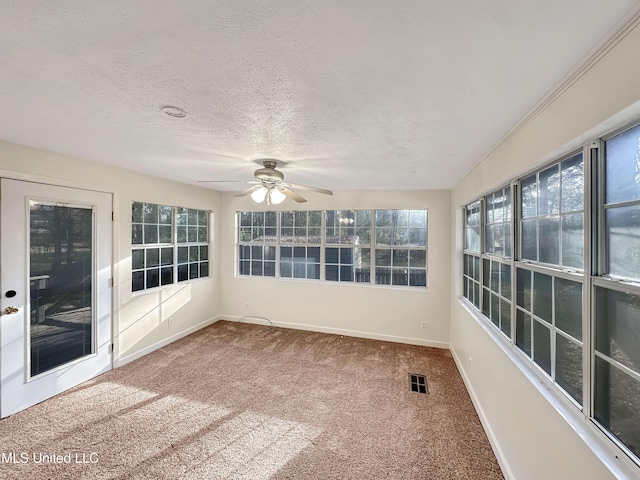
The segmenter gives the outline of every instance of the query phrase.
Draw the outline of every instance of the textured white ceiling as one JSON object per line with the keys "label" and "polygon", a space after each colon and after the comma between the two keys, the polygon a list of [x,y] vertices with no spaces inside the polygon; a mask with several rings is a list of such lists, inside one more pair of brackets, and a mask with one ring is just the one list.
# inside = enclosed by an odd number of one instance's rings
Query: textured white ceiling
{"label": "textured white ceiling", "polygon": [[[250,180],[258,158],[271,157],[285,161],[282,169],[288,181],[332,189],[449,189],[568,74],[581,64],[640,7],[637,0],[489,0],[482,1],[280,0],[84,1],[0,0],[0,139],[187,182],[199,180]],[[160,111],[162,105],[175,105],[187,111],[186,119],[171,118]],[[236,191],[243,185],[221,183],[211,188]]]}

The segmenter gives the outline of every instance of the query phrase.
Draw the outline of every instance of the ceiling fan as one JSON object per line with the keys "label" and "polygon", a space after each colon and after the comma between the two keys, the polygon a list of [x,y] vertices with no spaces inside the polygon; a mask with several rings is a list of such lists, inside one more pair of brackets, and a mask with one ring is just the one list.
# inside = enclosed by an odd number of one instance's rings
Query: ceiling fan
{"label": "ceiling fan", "polygon": [[[267,205],[282,203],[287,197],[299,203],[308,201],[292,189],[315,192],[327,195],[334,195],[330,190],[290,183],[283,181],[285,175],[280,171],[276,169],[277,161],[273,159],[265,159],[262,161],[263,167],[254,171],[254,180],[245,182],[253,186],[234,195],[236,197],[240,197],[250,195],[255,202],[260,203],[266,201]],[[213,183],[218,181],[199,181]]]}

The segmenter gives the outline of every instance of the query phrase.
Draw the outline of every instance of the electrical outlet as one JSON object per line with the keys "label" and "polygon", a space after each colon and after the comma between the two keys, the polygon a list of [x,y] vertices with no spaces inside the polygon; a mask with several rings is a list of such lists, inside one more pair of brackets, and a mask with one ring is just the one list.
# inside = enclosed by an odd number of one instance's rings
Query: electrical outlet
{"label": "electrical outlet", "polygon": [[427,330],[427,323],[426,321],[422,321],[421,324],[421,329],[426,330]]}
{"label": "electrical outlet", "polygon": [[168,327],[171,328],[173,323],[173,318],[171,317],[169,317],[167,321]]}
{"label": "electrical outlet", "polygon": [[249,305],[250,304],[246,303],[244,305],[245,310],[248,310]]}
{"label": "electrical outlet", "polygon": [[470,355],[468,358],[468,365],[470,369],[472,366],[472,358]]}

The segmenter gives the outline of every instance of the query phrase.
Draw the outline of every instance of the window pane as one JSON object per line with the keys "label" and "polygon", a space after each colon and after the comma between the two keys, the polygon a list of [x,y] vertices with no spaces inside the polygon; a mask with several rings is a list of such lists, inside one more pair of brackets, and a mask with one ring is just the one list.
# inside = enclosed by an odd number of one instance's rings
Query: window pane
{"label": "window pane", "polygon": [[523,220],[521,224],[522,228],[521,236],[522,238],[522,259],[537,261],[538,260],[537,249],[537,219],[533,218],[534,219]]}
{"label": "window pane", "polygon": [[491,263],[491,269],[490,273],[491,277],[491,290],[497,293],[500,291],[500,263],[493,261]]}
{"label": "window pane", "polygon": [[422,269],[410,269],[410,273],[409,284],[412,286],[426,286],[426,270]]}
{"label": "window pane", "polygon": [[562,266],[573,267],[583,269],[584,242],[583,229],[583,213],[566,215],[562,217]]}
{"label": "window pane", "polygon": [[490,319],[496,326],[500,327],[500,304],[499,297],[493,293],[490,297],[491,304],[490,311]]}
{"label": "window pane", "polygon": [[136,272],[132,272],[132,291],[136,291],[143,290],[144,288],[144,280],[145,276],[144,271],[140,271]]}
{"label": "window pane", "polygon": [[640,455],[640,383],[618,369],[612,366],[603,359],[595,357],[595,393],[594,418],[619,439],[636,455]]}
{"label": "window pane", "polygon": [[198,211],[193,209],[188,209],[188,224],[191,225],[197,225],[198,219]]}
{"label": "window pane", "polygon": [[[189,268],[188,264],[184,264],[182,265],[178,265],[177,270],[178,268],[178,281],[184,281],[189,279]],[[248,261],[247,263],[247,271],[248,269]]]}
{"label": "window pane", "polygon": [[552,322],[552,277],[534,271],[533,305],[533,314],[550,323]]}
{"label": "window pane", "polygon": [[394,249],[393,252],[393,265],[397,267],[404,267],[408,266],[408,250],[404,250]]}
{"label": "window pane", "polygon": [[151,269],[146,271],[146,288],[151,288],[159,286],[160,277],[159,276],[159,269],[155,268],[156,269]]}
{"label": "window pane", "polygon": [[[199,265],[199,274],[200,278],[208,276],[208,262],[200,262]],[[265,266],[265,272],[266,270],[266,264]]]}
{"label": "window pane", "polygon": [[559,213],[559,182],[560,178],[559,171],[559,165],[555,165],[539,173],[538,211],[538,215],[542,216],[543,215]]}
{"label": "window pane", "polygon": [[384,268],[376,267],[376,277],[375,282],[376,284],[391,285],[391,269],[389,268]]}
{"label": "window pane", "polygon": [[160,224],[171,225],[172,223],[172,218],[173,208],[170,206],[161,205],[160,207],[159,205],[159,222]]}
{"label": "window pane", "polygon": [[531,297],[532,299],[531,276],[532,272],[525,270],[521,269],[517,269],[517,305],[518,305],[531,312]]}
{"label": "window pane", "polygon": [[616,136],[606,141],[606,203],[612,203],[623,202],[640,199],[640,125],[639,125]]}
{"label": "window pane", "polygon": [[265,261],[264,264],[264,276],[268,276],[273,277],[275,276],[275,261]]}
{"label": "window pane", "polygon": [[481,311],[487,318],[491,318],[491,297],[490,290],[487,288],[483,288],[483,298]]}
{"label": "window pane", "polygon": [[516,345],[530,357],[532,353],[531,344],[531,317],[527,314],[520,310],[517,310],[516,323]]}
{"label": "window pane", "polygon": [[392,276],[393,274],[392,283],[394,285],[408,285],[408,271],[405,269],[393,269]]}
{"label": "window pane", "polygon": [[293,274],[293,272],[292,263],[288,262],[282,262],[281,260],[280,267],[280,273],[281,277],[286,278],[291,278]]}
{"label": "window pane", "polygon": [[142,244],[143,242],[143,225],[139,224],[139,225],[134,224],[133,226],[132,224],[132,244]]}
{"label": "window pane", "polygon": [[582,153],[580,153],[562,162],[561,166],[562,174],[562,212],[570,211],[583,210],[584,204],[584,173]]}
{"label": "window pane", "polygon": [[142,249],[135,249],[137,250],[132,250],[132,270],[135,270],[144,268],[144,250]]}
{"label": "window pane", "polygon": [[570,341],[561,335],[556,333],[556,362],[555,381],[572,397],[580,404],[582,404],[582,347]]}
{"label": "window pane", "polygon": [[250,246],[246,246],[240,245],[239,248],[239,258],[242,260],[248,260],[252,257],[250,257],[251,248]]}
{"label": "window pane", "polygon": [[500,269],[501,267],[501,295],[508,299],[511,299],[511,265],[502,263]]}
{"label": "window pane", "polygon": [[161,251],[161,265],[165,266],[166,265],[171,265],[173,262],[173,249],[174,248],[171,247],[167,248],[162,248]]}
{"label": "window pane", "polygon": [[173,239],[172,238],[172,227],[169,225],[160,225],[159,228],[159,243],[172,243]]}
{"label": "window pane", "polygon": [[636,372],[640,373],[640,296],[598,287],[596,291],[596,333],[595,346],[596,350],[612,358]]}
{"label": "window pane", "polygon": [[189,263],[189,268],[190,272],[189,273],[189,277],[190,279],[194,279],[199,277],[199,268],[198,270],[199,264],[197,263],[191,263],[190,265]]}
{"label": "window pane", "polygon": [[[187,241],[187,227],[183,226],[178,226],[177,229],[177,242],[180,243],[186,243]],[[248,239],[242,238],[243,242],[245,240],[250,240],[250,238]]]}
{"label": "window pane", "polygon": [[160,258],[159,255],[160,253],[158,248],[154,248],[150,249],[146,249],[146,266],[149,267],[154,267],[158,266],[160,262]]}
{"label": "window pane", "polygon": [[422,250],[413,250],[409,252],[409,265],[412,267],[419,267],[423,268],[426,267],[426,251]]}
{"label": "window pane", "polygon": [[173,282],[173,267],[164,267],[162,268],[161,269],[161,285],[165,285],[172,284]]}
{"label": "window pane", "polygon": [[338,275],[339,268],[338,265],[326,265],[325,268],[325,277],[327,281],[338,281],[339,278]]}
{"label": "window pane", "polygon": [[153,244],[158,243],[158,225],[144,225],[144,238],[143,242],[146,244]]}
{"label": "window pane", "polygon": [[[188,247],[178,247],[178,263],[184,263],[188,262]],[[246,249],[240,251],[247,254],[247,255],[240,258],[250,258]]]}
{"label": "window pane", "polygon": [[239,274],[242,275],[250,275],[251,270],[250,269],[250,261],[240,261],[239,268]]}
{"label": "window pane", "polygon": [[143,219],[145,223],[158,224],[158,205],[152,204],[144,204],[143,209]]}
{"label": "window pane", "polygon": [[500,323],[500,327],[503,332],[506,336],[510,337],[511,333],[511,303],[501,299],[500,302],[501,319]]}
{"label": "window pane", "polygon": [[263,252],[265,261],[266,260],[275,261],[276,257],[276,247],[274,246],[269,245],[262,248],[264,248]]}
{"label": "window pane", "polygon": [[201,243],[204,243],[208,241],[208,228],[206,227],[199,227],[198,230],[198,237],[197,241]]}
{"label": "window pane", "polygon": [[134,202],[132,206],[132,223],[142,223],[143,221],[143,204],[138,202]]}
{"label": "window pane", "polygon": [[480,233],[481,229],[480,220],[480,202],[478,201],[466,206],[465,237],[465,249],[478,252],[480,251]]}
{"label": "window pane", "polygon": [[609,262],[609,273],[626,277],[636,278],[640,278],[640,205],[633,205],[631,206],[608,209],[606,212],[606,219],[607,247]]}
{"label": "window pane", "polygon": [[551,373],[551,358],[550,335],[550,330],[540,322],[533,320],[533,359],[540,367],[550,375]]}
{"label": "window pane", "polygon": [[388,250],[376,249],[376,265],[379,266],[391,266],[391,250]]}
{"label": "window pane", "polygon": [[537,176],[534,174],[521,181],[521,190],[522,212],[523,219],[537,216]]}
{"label": "window pane", "polygon": [[558,265],[560,260],[560,253],[559,249],[560,243],[560,226],[559,217],[554,216],[539,219],[539,261],[545,263]]}
{"label": "window pane", "polygon": [[554,286],[555,292],[555,326],[578,340],[582,340],[582,285],[576,282],[556,277]]}
{"label": "window pane", "polygon": [[[176,215],[177,225],[187,225],[187,221],[188,215],[187,216],[188,209],[180,207],[178,207]],[[249,226],[250,224],[251,213],[247,212],[249,216]]]}

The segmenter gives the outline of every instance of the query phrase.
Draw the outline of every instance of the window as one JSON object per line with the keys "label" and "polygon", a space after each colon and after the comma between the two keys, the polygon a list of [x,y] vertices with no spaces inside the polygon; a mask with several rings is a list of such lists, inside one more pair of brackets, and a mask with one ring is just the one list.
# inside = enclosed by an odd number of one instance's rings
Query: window
{"label": "window", "polygon": [[582,404],[582,348],[582,284],[569,279],[518,268],[517,277],[516,345],[537,364],[564,390],[579,404]]}
{"label": "window", "polygon": [[465,207],[465,238],[464,249],[468,251],[480,253],[480,202],[477,201],[470,204]]}
{"label": "window", "polygon": [[[134,202],[132,206],[132,292],[172,284],[179,281],[208,276],[208,234],[209,211],[177,208],[171,206]],[[178,274],[176,278],[176,264]],[[177,239],[174,237],[177,230]]]}
{"label": "window", "polygon": [[[582,149],[514,182],[513,187],[503,187],[463,207],[464,244],[462,278],[462,296],[508,339],[514,349],[530,360],[538,372],[590,421],[598,427],[640,467],[640,125],[611,136],[604,141],[594,140]],[[512,224],[518,224],[518,235],[511,240]]]}
{"label": "window", "polygon": [[[581,406],[584,402],[582,388],[583,380],[582,306],[584,275],[582,271],[584,264],[584,198],[585,186],[583,153],[579,152],[520,181],[521,220],[521,262],[517,263],[516,282],[517,299],[516,316],[516,346],[528,356],[564,391]],[[538,264],[545,267],[544,271],[534,267]]]}
{"label": "window", "polygon": [[239,275],[258,276],[276,276],[277,216],[276,212],[240,212],[239,217],[238,249],[239,269]]}
{"label": "window", "polygon": [[376,284],[397,285],[426,286],[426,247],[427,231],[426,210],[377,210],[375,215],[375,276]]}
{"label": "window", "polygon": [[330,210],[325,212],[326,224],[325,272],[325,277],[327,281],[370,283],[371,251],[370,247],[371,239],[371,210]]}
{"label": "window", "polygon": [[280,276],[284,278],[320,279],[320,250],[322,226],[322,211],[297,211],[295,212],[281,212],[280,233]]}
{"label": "window", "polygon": [[[485,202],[484,228],[485,234],[485,253],[509,257],[511,253],[511,194],[510,187],[505,187],[487,196]],[[480,233],[476,225],[479,224],[479,216],[473,220],[478,223],[474,224],[473,241],[479,245],[479,237]]]}
{"label": "window", "polygon": [[177,208],[177,220],[176,224],[178,249],[178,281],[181,281],[208,276],[208,212],[201,210],[197,210],[185,208]]}
{"label": "window", "polygon": [[464,216],[465,222],[464,229],[465,235],[464,239],[463,274],[463,296],[469,300],[476,308],[480,308],[480,260],[481,228],[480,201],[476,201],[465,206],[464,211]]}
{"label": "window", "polygon": [[638,457],[640,453],[640,187],[640,126],[636,126],[605,141],[605,166],[603,214],[604,245],[600,254],[601,277],[594,277],[595,289],[594,416],[601,426],[613,435]]}
{"label": "window", "polygon": [[584,178],[582,152],[570,158],[555,164],[542,171],[523,179],[520,184],[522,213],[521,218],[521,259],[579,269],[583,269]]}
{"label": "window", "polygon": [[238,212],[238,274],[242,276],[269,276],[283,278],[307,279],[346,283],[365,283],[417,287],[427,287],[427,210],[328,210],[324,211],[261,212]]}

